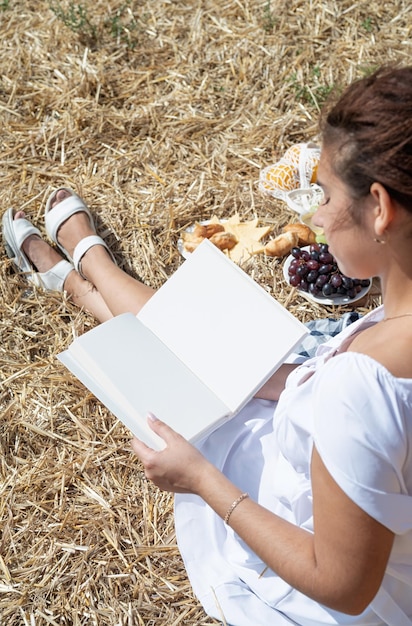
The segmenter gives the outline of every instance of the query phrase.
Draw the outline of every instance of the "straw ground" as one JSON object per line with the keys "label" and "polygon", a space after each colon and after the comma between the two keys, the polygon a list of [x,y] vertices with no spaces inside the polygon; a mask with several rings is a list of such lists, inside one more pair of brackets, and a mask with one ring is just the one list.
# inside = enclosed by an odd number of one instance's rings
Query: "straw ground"
{"label": "straw ground", "polygon": [[[243,220],[256,216],[276,234],[282,226],[296,218],[282,203],[259,193],[257,183],[260,168],[276,161],[293,143],[316,139],[318,114],[326,96],[385,61],[410,62],[412,11],[409,1],[297,0],[93,0],[0,0],[1,207],[23,208],[43,230],[42,211],[47,194],[57,185],[69,185],[83,195],[96,214],[100,233],[105,236],[121,265],[156,288],[183,262],[175,246],[182,230],[196,220],[240,214]],[[172,497],[149,485],[129,446],[130,435],[56,360],[56,354],[69,344],[72,337],[92,327],[96,322],[63,296],[32,290],[3,255],[0,261],[1,317],[0,624],[10,626],[213,624],[193,596],[175,543]],[[282,280],[282,260],[254,257],[244,268],[302,320],[341,314],[349,308],[334,309],[311,304],[294,293]],[[357,307],[361,312],[380,303],[377,290]]]}

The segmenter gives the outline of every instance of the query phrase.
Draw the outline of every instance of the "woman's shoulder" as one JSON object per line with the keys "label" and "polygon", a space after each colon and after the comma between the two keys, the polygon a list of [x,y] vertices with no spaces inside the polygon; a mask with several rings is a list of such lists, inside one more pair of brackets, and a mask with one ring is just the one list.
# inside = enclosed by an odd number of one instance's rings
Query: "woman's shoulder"
{"label": "woman's shoulder", "polygon": [[401,318],[398,320],[393,320],[383,321],[367,328],[363,331],[356,334],[347,349],[348,353],[361,354],[366,355],[381,365],[394,377],[400,379],[412,379],[412,352],[411,348],[412,342],[412,327],[411,318]]}
{"label": "woman's shoulder", "polygon": [[[409,416],[412,403],[412,378],[397,378],[379,362],[367,355],[359,352],[345,352],[326,362],[321,376],[317,376],[312,395],[313,422],[313,436],[315,445],[330,474],[348,496],[373,517],[397,533],[412,529],[410,517],[406,525],[405,516],[399,513],[407,507],[408,515],[412,514],[412,421]],[[388,500],[388,494],[392,494],[392,500]]]}
{"label": "woman's shoulder", "polygon": [[[376,388],[374,398],[378,395],[387,395],[390,388],[399,397],[407,397],[410,402],[412,398],[412,376],[398,376],[379,359],[368,353],[349,350],[338,354],[334,357],[326,360],[318,373],[316,384],[323,387],[329,385],[333,379],[339,386],[339,396],[346,394],[350,388],[354,392],[350,395],[358,394],[366,396],[370,394],[370,390]],[[337,384],[333,389],[337,394]]]}
{"label": "woman's shoulder", "polygon": [[410,407],[412,403],[412,378],[395,376],[386,366],[369,355],[354,351],[347,351],[328,360],[314,378],[312,399],[316,415],[327,413],[332,416],[337,430],[346,429],[350,423],[355,428],[373,430],[378,439],[395,437],[402,432],[401,439],[406,433],[412,437],[412,422],[410,418]]}

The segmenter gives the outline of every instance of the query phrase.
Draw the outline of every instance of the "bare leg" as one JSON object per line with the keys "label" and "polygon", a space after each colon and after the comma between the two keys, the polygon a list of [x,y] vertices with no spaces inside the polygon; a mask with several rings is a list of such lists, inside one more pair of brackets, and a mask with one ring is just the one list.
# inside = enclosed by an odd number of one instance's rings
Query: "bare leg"
{"label": "bare leg", "polygon": [[[71,297],[72,301],[81,308],[85,308],[88,311],[101,322],[111,318],[112,314],[101,296],[91,283],[85,280],[74,269],[67,277],[64,286],[64,288]],[[53,248],[45,241],[36,235],[30,235],[24,242],[22,247],[25,253],[39,272],[46,272],[63,259],[59,252]],[[17,219],[25,217],[24,211],[17,211],[14,218]]]}
{"label": "bare leg", "polygon": [[[97,245],[89,249],[81,261],[82,272],[95,287],[103,299],[113,316],[126,312],[137,314],[140,309],[154,293],[153,289],[127,274],[123,270],[116,266],[103,246]],[[91,228],[88,217],[85,213],[80,212],[73,215],[60,226],[58,233],[58,240],[72,257],[74,248],[81,239],[94,233]],[[52,207],[71,194],[64,190],[57,191]],[[68,276],[67,283],[71,275]]]}

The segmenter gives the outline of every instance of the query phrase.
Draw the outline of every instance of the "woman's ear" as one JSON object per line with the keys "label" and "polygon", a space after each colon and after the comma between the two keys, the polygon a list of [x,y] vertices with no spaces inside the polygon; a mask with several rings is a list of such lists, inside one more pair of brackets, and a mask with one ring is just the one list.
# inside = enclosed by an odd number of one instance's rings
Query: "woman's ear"
{"label": "woman's ear", "polygon": [[374,223],[375,233],[377,237],[382,237],[386,230],[387,230],[395,215],[395,208],[393,200],[384,186],[381,183],[375,182],[370,186],[370,193],[374,202]]}

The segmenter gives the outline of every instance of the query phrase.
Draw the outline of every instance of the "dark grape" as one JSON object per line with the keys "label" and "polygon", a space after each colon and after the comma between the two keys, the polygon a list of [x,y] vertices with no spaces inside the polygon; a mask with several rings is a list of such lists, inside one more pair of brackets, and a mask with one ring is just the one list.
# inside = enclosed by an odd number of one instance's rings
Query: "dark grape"
{"label": "dark grape", "polygon": [[321,289],[325,283],[326,284],[328,281],[328,276],[325,274],[320,274],[316,280],[316,285]]}
{"label": "dark grape", "polygon": [[342,283],[343,287],[347,290],[353,289],[353,280],[350,278],[346,276],[342,276]]}
{"label": "dark grape", "polygon": [[340,287],[342,284],[342,278],[340,274],[338,273],[336,273],[331,276],[330,281],[331,285],[336,288]]}
{"label": "dark grape", "polygon": [[318,296],[321,292],[321,291],[316,285],[316,283],[309,283],[308,292],[314,296]]}
{"label": "dark grape", "polygon": [[297,287],[300,285],[301,279],[297,274],[293,274],[295,275],[291,275],[289,279],[289,282],[292,286]]}
{"label": "dark grape", "polygon": [[291,253],[293,258],[288,268],[289,282],[292,286],[309,293],[314,296],[327,298],[335,296],[344,296],[350,300],[356,297],[362,290],[370,285],[370,280],[353,278],[346,276],[341,273],[333,256],[329,251],[328,244],[314,243],[307,249],[302,249],[298,247],[294,247]]}
{"label": "dark grape", "polygon": [[296,274],[303,278],[308,274],[309,270],[309,268],[306,263],[304,263],[300,265],[299,266],[296,270]]}
{"label": "dark grape", "polygon": [[322,291],[323,296],[328,297],[331,295],[332,295],[333,291],[334,291],[332,285],[329,283],[327,283],[323,286]]}
{"label": "dark grape", "polygon": [[319,255],[319,259],[320,263],[325,264],[332,264],[333,260],[334,260],[332,255],[328,252],[321,252]]}
{"label": "dark grape", "polygon": [[307,261],[307,267],[311,270],[318,270],[319,266],[319,262],[312,258]]}
{"label": "dark grape", "polygon": [[319,253],[320,251],[320,244],[318,243],[314,243],[310,245],[310,252],[312,253],[314,252]]}
{"label": "dark grape", "polygon": [[306,278],[307,282],[310,283],[314,283],[318,277],[319,273],[315,270],[311,270],[307,273]]}

